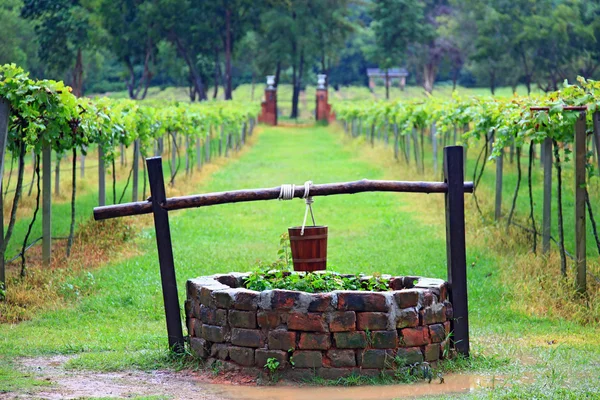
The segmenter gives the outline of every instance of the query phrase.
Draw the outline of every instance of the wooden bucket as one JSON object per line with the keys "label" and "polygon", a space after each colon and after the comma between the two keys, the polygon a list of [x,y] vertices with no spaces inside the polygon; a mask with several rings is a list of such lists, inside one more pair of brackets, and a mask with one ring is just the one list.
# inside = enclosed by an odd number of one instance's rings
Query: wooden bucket
{"label": "wooden bucket", "polygon": [[306,226],[304,230],[304,235],[301,234],[302,227],[293,227],[288,229],[294,268],[295,271],[314,271],[326,269],[327,247],[327,242],[328,230],[327,226]]}

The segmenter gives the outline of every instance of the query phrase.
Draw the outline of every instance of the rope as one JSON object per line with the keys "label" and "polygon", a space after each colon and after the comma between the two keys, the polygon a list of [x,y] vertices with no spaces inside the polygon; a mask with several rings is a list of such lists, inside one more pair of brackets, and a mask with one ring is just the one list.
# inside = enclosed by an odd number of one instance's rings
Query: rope
{"label": "rope", "polygon": [[[313,226],[316,226],[315,220],[312,208],[312,204],[314,203],[313,197],[309,196],[310,191],[310,187],[313,185],[312,181],[306,181],[304,184],[304,193],[302,198],[304,199],[306,204],[306,208],[303,222],[301,232],[301,236],[303,236],[309,211],[311,215]],[[293,184],[283,184],[282,183],[278,200],[290,200],[294,198],[295,190],[296,186]]]}

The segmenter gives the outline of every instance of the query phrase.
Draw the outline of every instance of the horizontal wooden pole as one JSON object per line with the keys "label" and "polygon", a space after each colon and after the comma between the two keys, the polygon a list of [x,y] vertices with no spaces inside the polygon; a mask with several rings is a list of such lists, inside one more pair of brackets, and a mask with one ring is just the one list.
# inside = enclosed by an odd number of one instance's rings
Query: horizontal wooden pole
{"label": "horizontal wooden pole", "polygon": [[[364,179],[357,181],[338,183],[312,185],[309,193],[311,197],[345,194],[352,194],[366,192],[397,192],[420,193],[446,193],[448,189],[447,183],[441,182],[393,181]],[[168,211],[231,203],[279,199],[281,187],[279,187],[259,189],[250,189],[185,196],[168,198],[162,207]],[[94,208],[94,219],[99,220],[152,213],[152,201],[146,201],[98,207]],[[295,188],[294,198],[302,198],[304,194],[304,186],[300,185]],[[473,182],[465,182],[465,192],[473,193]]]}

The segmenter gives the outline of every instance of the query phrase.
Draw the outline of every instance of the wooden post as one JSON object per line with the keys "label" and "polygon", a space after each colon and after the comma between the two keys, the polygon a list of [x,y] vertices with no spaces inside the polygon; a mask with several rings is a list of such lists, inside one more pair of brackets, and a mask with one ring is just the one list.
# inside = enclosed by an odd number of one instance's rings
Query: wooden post
{"label": "wooden post", "polygon": [[5,156],[5,152],[7,141],[8,129],[10,114],[10,104],[5,100],[0,97],[0,251],[0,287],[5,287],[6,278],[5,273],[5,259],[4,238],[3,199],[3,176]]}
{"label": "wooden post", "polygon": [[177,288],[172,246],[168,215],[168,211],[161,206],[166,200],[162,163],[161,157],[153,157],[146,160],[150,186],[156,238],[159,259],[161,280],[168,337],[169,348],[178,353],[183,353],[185,350],[184,341]]}
{"label": "wooden post", "polygon": [[61,155],[57,153],[55,168],[55,183],[54,188],[55,196],[59,197],[60,193],[60,171]]}
{"label": "wooden post", "polygon": [[140,144],[139,139],[134,140],[133,153],[133,169],[132,173],[133,177],[132,186],[132,199],[133,203],[138,201],[138,190],[139,184],[138,186],[139,176],[139,163],[140,147],[139,149]]}
{"label": "wooden post", "polygon": [[576,288],[579,293],[585,293],[586,289],[586,207],[585,199],[586,189],[586,157],[587,153],[586,144],[586,112],[581,112],[580,116],[575,125],[575,203],[575,233],[576,249],[575,253],[576,271]]}
{"label": "wooden post", "polygon": [[[82,179],[85,178],[85,161],[86,157],[83,153],[83,150],[80,156],[80,176]],[[83,149],[84,151],[86,150],[85,146]]]}
{"label": "wooden post", "polygon": [[543,210],[542,233],[542,252],[546,254],[550,249],[551,225],[551,212],[552,190],[552,176],[553,154],[553,146],[551,138],[545,137],[543,144],[543,169],[544,173],[543,180]]}
{"label": "wooden post", "polygon": [[190,159],[190,138],[189,134],[185,136],[185,141],[186,147],[185,152],[185,156],[186,166],[185,164],[186,171],[186,175],[189,175],[191,166]]}
{"label": "wooden post", "polygon": [[196,144],[196,155],[197,169],[200,170],[201,170],[202,166],[202,156],[200,136],[198,136],[195,138]]}
{"label": "wooden post", "polygon": [[438,143],[437,138],[436,125],[434,121],[431,126],[431,136],[433,151],[433,164],[434,176],[437,176],[438,168]]}
{"label": "wooden post", "polygon": [[394,156],[395,160],[399,161],[399,135],[398,126],[395,122],[393,125],[394,139]]}
{"label": "wooden post", "polygon": [[209,163],[211,158],[211,150],[210,135],[210,131],[206,134],[205,147],[205,163]]}
{"label": "wooden post", "polygon": [[177,134],[176,132],[172,135],[171,156],[171,179],[172,181],[175,176],[175,175],[177,167]]}
{"label": "wooden post", "polygon": [[500,149],[500,155],[496,159],[496,182],[495,205],[495,220],[497,221],[501,219],[502,213],[502,201],[503,179],[503,167],[504,149]]}
{"label": "wooden post", "polygon": [[449,146],[444,149],[444,176],[448,186],[448,191],[445,196],[446,232],[447,259],[449,291],[450,297],[454,312],[454,318],[451,322],[451,329],[454,334],[453,343],[458,353],[469,356],[469,338],[467,279],[465,232],[463,150],[462,146]]}
{"label": "wooden post", "polygon": [[593,141],[595,149],[596,155],[597,167],[599,174],[600,172],[600,113],[596,111],[593,115]]}
{"label": "wooden post", "polygon": [[42,257],[44,265],[49,266],[51,259],[51,198],[52,164],[52,147],[48,144],[43,148],[42,153],[43,174],[42,177],[43,182],[42,193]]}
{"label": "wooden post", "polygon": [[106,206],[106,190],[105,177],[106,179],[105,166],[104,153],[103,149],[100,145],[98,148],[98,159],[99,163],[98,167],[99,181],[99,203],[98,201],[99,206]]}
{"label": "wooden post", "polygon": [[120,145],[120,164],[122,168],[125,164],[125,152],[124,145],[122,142]]}

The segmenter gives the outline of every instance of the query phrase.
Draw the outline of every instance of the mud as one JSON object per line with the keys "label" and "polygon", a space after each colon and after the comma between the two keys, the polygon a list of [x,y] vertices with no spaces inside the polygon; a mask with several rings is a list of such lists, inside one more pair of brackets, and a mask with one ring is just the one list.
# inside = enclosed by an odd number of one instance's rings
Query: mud
{"label": "mud", "polygon": [[222,373],[216,377],[207,372],[181,371],[177,372],[162,370],[149,372],[133,371],[104,373],[83,371],[70,371],[63,368],[70,356],[57,356],[53,357],[24,358],[19,360],[20,368],[37,379],[49,381],[51,385],[38,388],[35,392],[11,393],[0,393],[0,400],[17,399],[78,399],[92,397],[123,398],[154,395],[176,400],[181,399],[222,400],[232,399],[249,400],[311,400],[325,398],[329,400],[374,400],[416,398],[424,396],[471,392],[485,387],[501,386],[506,384],[502,378],[495,377],[453,374],[445,376],[445,382],[441,385],[437,380],[431,383],[419,383],[407,385],[345,387],[324,387],[298,386],[282,384],[275,386],[256,386],[256,381],[253,377],[232,373]]}

